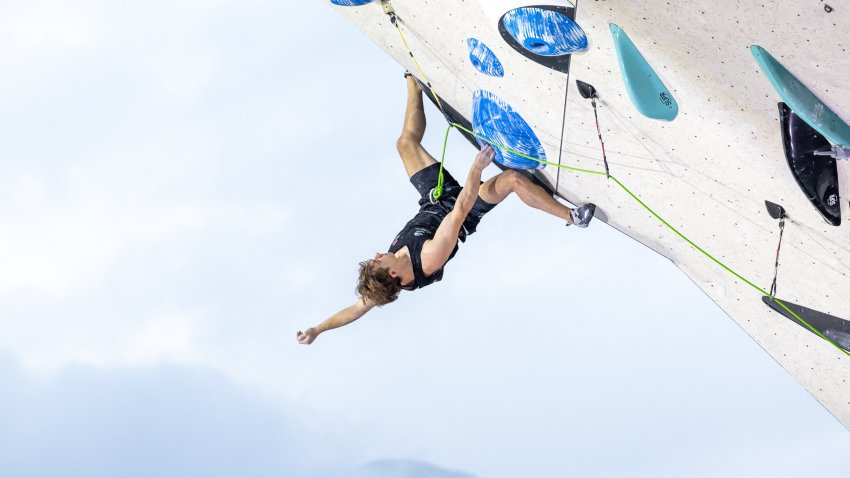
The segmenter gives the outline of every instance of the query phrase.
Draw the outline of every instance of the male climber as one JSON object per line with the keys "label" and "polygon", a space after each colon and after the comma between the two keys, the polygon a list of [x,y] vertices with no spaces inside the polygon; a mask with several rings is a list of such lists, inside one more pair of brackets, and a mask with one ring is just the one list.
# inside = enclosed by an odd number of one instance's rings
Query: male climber
{"label": "male climber", "polygon": [[311,344],[319,334],[348,324],[358,319],[376,306],[380,307],[396,300],[401,290],[413,290],[424,287],[442,279],[445,264],[453,258],[458,249],[458,240],[464,243],[468,235],[473,234],[482,217],[513,192],[526,204],[580,227],[587,227],[595,211],[595,205],[588,203],[576,209],[571,209],[560,203],[524,175],[514,170],[506,170],[481,183],[481,173],[491,162],[495,153],[491,146],[484,147],[475,157],[463,188],[445,169],[443,192],[438,202],[432,204],[431,193],[437,184],[440,165],[421,145],[426,123],[420,86],[412,76],[406,73],[408,94],[403,130],[397,142],[397,148],[411,182],[420,194],[419,211],[405,226],[392,242],[387,253],[376,253],[373,259],[361,262],[357,288],[358,300],[316,326],[297,332],[297,341],[302,344]]}

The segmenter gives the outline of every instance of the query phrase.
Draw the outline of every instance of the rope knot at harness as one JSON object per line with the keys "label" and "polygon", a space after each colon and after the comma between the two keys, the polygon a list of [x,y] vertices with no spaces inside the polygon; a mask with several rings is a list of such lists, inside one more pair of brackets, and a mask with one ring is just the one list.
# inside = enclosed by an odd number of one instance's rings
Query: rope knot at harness
{"label": "rope knot at harness", "polygon": [[442,189],[439,185],[429,191],[429,200],[432,205],[434,205],[438,203],[440,198],[442,194]]}

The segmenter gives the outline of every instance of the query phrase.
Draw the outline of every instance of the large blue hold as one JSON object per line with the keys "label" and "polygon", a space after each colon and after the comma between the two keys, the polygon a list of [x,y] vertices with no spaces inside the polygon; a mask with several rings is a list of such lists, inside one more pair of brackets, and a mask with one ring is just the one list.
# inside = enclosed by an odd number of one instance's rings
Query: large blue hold
{"label": "large blue hold", "polygon": [[340,6],[360,6],[369,3],[374,0],[330,0],[332,4]]}
{"label": "large blue hold", "polygon": [[760,46],[752,45],[751,52],[783,101],[790,107],[792,111],[814,129],[833,143],[844,148],[850,148],[850,126],[845,122],[769,53]]}
{"label": "large blue hold", "polygon": [[626,89],[633,104],[641,114],[653,119],[671,121],[678,115],[678,105],[675,99],[625,32],[618,25],[611,23],[609,27],[613,37],[621,73]]}
{"label": "large blue hold", "polygon": [[[495,144],[543,161],[547,160],[545,152],[539,140],[531,128],[520,115],[513,110],[510,106],[494,94],[483,90],[479,90],[474,93],[473,102],[473,118],[472,123],[474,133],[485,138]],[[495,161],[509,168],[516,169],[544,169],[544,164],[495,147]],[[488,143],[478,139],[479,144],[483,147]]]}
{"label": "large blue hold", "polygon": [[506,31],[524,48],[533,54],[545,56],[557,56],[569,54],[587,49],[588,43],[587,36],[581,27],[564,14],[554,11],[537,7],[522,7],[510,11],[503,16],[502,23]]}
{"label": "large blue hold", "polygon": [[504,77],[504,70],[502,64],[489,47],[485,44],[474,38],[470,38],[466,41],[469,52],[470,63],[479,71],[490,76],[499,77]]}

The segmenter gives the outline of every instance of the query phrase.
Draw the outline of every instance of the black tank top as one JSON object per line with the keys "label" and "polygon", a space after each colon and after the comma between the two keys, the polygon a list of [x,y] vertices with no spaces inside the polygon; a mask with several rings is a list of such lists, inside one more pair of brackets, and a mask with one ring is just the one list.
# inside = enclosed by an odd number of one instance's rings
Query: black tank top
{"label": "black tank top", "polygon": [[[427,286],[442,279],[445,265],[428,276],[425,275],[422,268],[421,257],[422,248],[425,242],[433,238],[447,211],[438,205],[430,207],[423,207],[412,220],[408,222],[395,238],[387,252],[394,253],[407,245],[409,251],[414,275],[414,282],[401,288],[407,290],[413,290]],[[457,242],[447,261],[451,260],[458,250]],[[465,240],[465,235],[462,231],[463,238]]]}

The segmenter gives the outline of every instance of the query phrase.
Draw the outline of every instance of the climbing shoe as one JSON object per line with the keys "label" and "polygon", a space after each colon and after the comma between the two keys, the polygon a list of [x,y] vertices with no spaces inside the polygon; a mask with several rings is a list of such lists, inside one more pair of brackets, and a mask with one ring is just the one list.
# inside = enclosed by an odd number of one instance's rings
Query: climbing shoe
{"label": "climbing shoe", "polygon": [[567,223],[567,227],[572,224],[582,228],[586,228],[592,219],[594,215],[596,207],[593,203],[587,203],[579,207],[571,210],[571,223]]}

